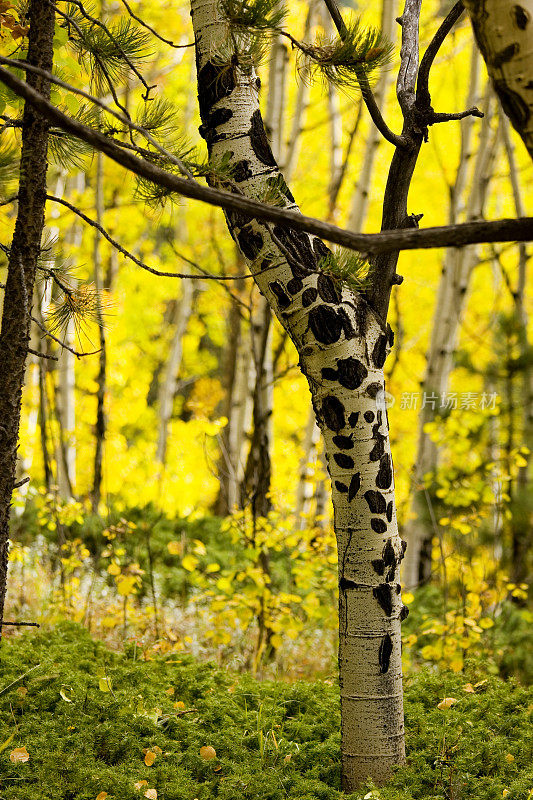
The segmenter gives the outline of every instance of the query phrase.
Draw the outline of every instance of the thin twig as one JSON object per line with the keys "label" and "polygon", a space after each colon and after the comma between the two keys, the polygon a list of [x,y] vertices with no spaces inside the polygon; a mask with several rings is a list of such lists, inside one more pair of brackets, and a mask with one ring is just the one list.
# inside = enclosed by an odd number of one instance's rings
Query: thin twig
{"label": "thin twig", "polygon": [[54,356],[54,355],[42,353],[33,349],[29,347],[28,346],[27,351],[27,352],[40,358],[42,358],[55,361],[59,361],[58,357]]}
{"label": "thin twig", "polygon": [[148,30],[158,39],[164,43],[176,49],[192,47],[195,45],[195,42],[184,44],[175,44],[173,41],[169,40],[162,36],[153,28],[141,18],[134,13],[126,0],[121,0],[121,1],[127,10],[130,16],[139,24]]}
{"label": "thin twig", "polygon": [[13,627],[35,627],[39,628],[41,624],[33,622],[21,622],[9,621],[0,623],[0,627],[4,627],[8,626]]}
{"label": "thin twig", "polygon": [[[30,477],[28,476],[23,479],[15,483],[13,486],[14,489],[20,488],[24,485],[30,482]],[[8,623],[3,623],[6,624]]]}
{"label": "thin twig", "polygon": [[80,358],[92,355],[98,354],[100,350],[85,353],[77,351],[62,341],[53,334],[35,317],[31,316],[31,318],[44,333],[48,337],[50,338],[62,347],[70,352],[78,358]]}

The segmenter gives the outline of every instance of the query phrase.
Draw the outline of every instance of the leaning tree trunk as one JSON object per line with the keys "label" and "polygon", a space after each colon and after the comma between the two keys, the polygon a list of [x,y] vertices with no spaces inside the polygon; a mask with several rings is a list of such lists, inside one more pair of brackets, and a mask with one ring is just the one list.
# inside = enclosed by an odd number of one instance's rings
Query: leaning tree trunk
{"label": "leaning tree trunk", "polygon": [[[384,389],[383,366],[391,341],[390,329],[385,330],[365,300],[319,271],[318,260],[329,252],[321,240],[282,225],[271,226],[235,212],[226,212],[228,226],[249,264],[253,264],[257,283],[297,348],[302,371],[309,383],[317,419],[322,430],[331,478],[339,561],[339,657],[342,727],[343,785],[350,791],[368,777],[382,784],[404,758],[404,729],[402,696],[400,623],[403,616],[398,568],[404,550],[397,531],[393,477],[386,411],[380,402]],[[196,45],[201,129],[213,160],[228,157],[241,193],[262,198],[269,187],[284,185],[266,137],[258,102],[259,83],[253,70],[245,71],[232,61],[224,65],[220,57],[228,41],[228,28],[220,16],[216,0],[191,0]],[[285,184],[279,201],[287,208],[296,209],[292,195]]]}
{"label": "leaning tree trunk", "polygon": [[464,0],[464,4],[469,12],[475,37],[487,66],[490,77],[506,114],[523,140],[530,155],[533,159],[533,86],[531,78],[533,71],[533,0],[522,0],[518,3],[514,0]]}
{"label": "leaning tree trunk", "polygon": [[[7,582],[9,539],[9,517],[16,472],[17,449],[26,358],[30,340],[31,313],[35,278],[41,243],[45,209],[48,136],[49,124],[28,102],[24,107],[18,202],[18,212],[14,234],[10,249],[0,334],[0,599],[0,636]],[[30,33],[27,59],[30,64],[49,71],[53,68],[54,9],[52,5],[38,0],[31,0],[29,8]],[[49,99],[51,83],[29,71],[26,79],[29,85]]]}

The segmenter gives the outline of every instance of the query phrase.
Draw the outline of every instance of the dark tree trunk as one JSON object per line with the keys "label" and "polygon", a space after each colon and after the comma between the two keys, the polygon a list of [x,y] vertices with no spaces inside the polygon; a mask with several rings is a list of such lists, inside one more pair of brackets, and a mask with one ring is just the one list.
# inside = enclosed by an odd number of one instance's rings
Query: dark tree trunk
{"label": "dark tree trunk", "polygon": [[[2,378],[0,385],[0,623],[2,622],[7,582],[10,508],[15,481],[22,390],[29,342],[34,283],[42,236],[46,198],[47,149],[49,124],[30,104],[25,104],[23,119],[18,214],[10,252],[0,335],[0,374]],[[30,22],[28,63],[51,72],[53,64],[54,11],[52,5],[38,0],[31,0],[28,13]],[[51,95],[49,81],[28,71],[27,83],[47,98]]]}

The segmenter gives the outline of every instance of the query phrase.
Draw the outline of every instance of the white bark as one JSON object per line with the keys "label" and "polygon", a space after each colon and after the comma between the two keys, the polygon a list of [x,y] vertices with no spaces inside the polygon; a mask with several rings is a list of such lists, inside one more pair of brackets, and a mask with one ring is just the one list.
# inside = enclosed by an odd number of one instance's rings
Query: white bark
{"label": "white bark", "polygon": [[[478,247],[472,246],[460,249],[449,248],[446,252],[435,307],[435,314],[421,396],[431,397],[436,396],[435,409],[430,401],[420,410],[417,454],[414,473],[414,487],[411,512],[414,516],[405,527],[404,536],[408,544],[403,573],[403,578],[406,586],[412,588],[429,577],[430,559],[425,558],[425,565],[420,562],[424,540],[431,540],[433,533],[428,507],[428,496],[422,487],[425,474],[436,469],[438,458],[437,447],[423,428],[437,415],[441,399],[447,391],[460,327],[472,271],[478,259]],[[496,138],[491,129],[491,106],[490,98],[484,104],[485,117],[482,124],[472,178],[472,186],[464,213],[466,222],[478,219],[482,216],[496,152]],[[449,218],[450,224],[457,222],[461,212],[460,205],[468,173],[468,163],[470,159],[472,128],[468,126],[463,129],[462,152],[451,200]],[[475,82],[471,86],[471,96],[475,91]]]}
{"label": "white bark", "polygon": [[[404,757],[404,730],[402,705],[400,621],[404,614],[400,597],[399,566],[403,550],[397,531],[393,477],[386,412],[377,401],[384,389],[383,365],[391,339],[365,301],[318,270],[318,259],[327,250],[319,239],[283,226],[270,226],[239,214],[227,212],[228,225],[248,261],[259,274],[256,281],[299,351],[301,368],[309,382],[315,411],[323,434],[331,478],[339,559],[340,669],[344,787],[350,791],[368,776],[382,784]],[[216,0],[192,0],[192,14],[197,50],[199,97],[204,134],[213,159],[230,152],[231,163],[237,167],[239,190],[251,197],[262,197],[270,179],[279,180],[279,171],[267,141],[259,109],[256,74],[219,63],[229,33],[220,18]],[[285,190],[284,207],[296,208],[289,190]]]}
{"label": "white bark", "polygon": [[[381,140],[381,135],[374,124],[370,122],[370,126],[358,179],[354,192],[349,219],[348,228],[355,231],[361,231],[367,214],[372,174],[377,150]],[[390,41],[394,41],[397,25],[395,20],[398,15],[398,0],[382,0],[381,29],[383,33]],[[378,107],[382,110],[392,75],[392,70],[384,69],[381,73],[375,91],[375,96]]]}
{"label": "white bark", "polygon": [[310,524],[309,517],[313,495],[313,485],[312,478],[315,468],[317,453],[317,445],[320,435],[320,431],[317,425],[314,410],[310,408],[308,419],[302,444],[303,454],[300,462],[299,471],[299,477],[296,494],[295,513],[296,523],[299,530],[303,530]]}
{"label": "white bark", "polygon": [[192,310],[193,293],[194,293],[193,281],[184,279],[181,283],[182,292],[181,297],[176,306],[176,312],[172,322],[174,331],[166,366],[164,379],[161,385],[159,397],[159,421],[158,442],[156,452],[156,461],[161,465],[165,466],[167,450],[169,426],[172,414],[183,350],[183,339]]}
{"label": "white bark", "polygon": [[470,15],[475,37],[483,56],[494,87],[506,114],[523,140],[530,155],[533,159],[533,0],[465,0],[465,5]]}
{"label": "white bark", "polygon": [[[284,159],[280,162],[283,166],[283,171],[286,181],[290,181],[297,163],[301,138],[305,123],[306,114],[309,103],[311,82],[308,72],[304,66],[300,81],[298,87],[296,100],[290,134],[285,145]],[[314,0],[310,1],[305,23],[302,41],[309,41],[314,27]]]}

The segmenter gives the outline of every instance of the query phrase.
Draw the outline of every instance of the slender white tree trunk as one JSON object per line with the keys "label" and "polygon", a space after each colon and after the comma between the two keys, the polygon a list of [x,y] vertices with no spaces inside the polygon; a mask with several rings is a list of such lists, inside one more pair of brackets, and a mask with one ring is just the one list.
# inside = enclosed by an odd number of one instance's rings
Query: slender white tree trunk
{"label": "slender white tree trunk", "polygon": [[[383,365],[392,339],[390,329],[384,330],[366,301],[318,270],[318,261],[328,250],[320,240],[284,226],[271,226],[233,212],[226,213],[230,230],[257,276],[256,281],[294,343],[299,354],[301,368],[310,385],[315,412],[323,434],[331,478],[339,561],[339,657],[341,696],[343,770],[343,786],[350,791],[368,776],[382,784],[404,758],[404,728],[402,695],[400,622],[404,615],[399,580],[399,564],[404,551],[397,528],[387,414],[381,402],[384,389]],[[236,65],[221,64],[219,55],[229,38],[215,0],[192,0],[192,15],[197,52],[198,86],[202,128],[212,159],[227,154],[235,168],[240,191],[254,197],[262,197],[269,185],[280,185],[280,173],[267,140],[259,108],[257,79],[253,70],[245,72]],[[297,208],[287,187],[282,200],[286,208]]]}
{"label": "slender white tree trunk", "polygon": [[[290,181],[297,163],[301,138],[303,132],[310,95],[310,79],[304,66],[303,71],[298,87],[296,100],[290,133],[287,139],[284,154],[284,160],[280,162],[283,166],[283,172],[286,180]],[[309,41],[313,31],[315,11],[315,0],[311,0],[307,13],[302,40]]]}
{"label": "slender white tree trunk", "polygon": [[[414,484],[411,510],[413,517],[406,525],[403,534],[408,544],[405,563],[403,567],[404,584],[411,589],[429,578],[431,567],[431,540],[434,534],[428,507],[428,496],[423,486],[424,475],[436,469],[438,458],[437,447],[425,430],[426,424],[439,414],[442,398],[446,395],[471,275],[478,258],[478,247],[472,246],[458,250],[449,248],[446,252],[438,290],[434,319],[422,391],[417,453],[414,471]],[[460,204],[466,181],[472,130],[468,127],[464,132],[464,157],[460,160],[450,208],[450,224],[457,222],[459,216],[464,216],[465,221],[472,221],[482,216],[496,152],[496,138],[491,129],[492,112],[490,98],[484,104],[485,115],[482,125],[472,179],[472,186],[464,212],[461,214]]]}
{"label": "slender white tree trunk", "polygon": [[[375,126],[370,121],[370,127],[360,170],[352,201],[348,226],[350,230],[361,231],[367,214],[372,175],[377,150],[381,140],[381,135]],[[396,19],[398,15],[398,0],[382,0],[381,29],[383,33],[390,41],[394,41],[397,26]],[[392,76],[391,70],[384,69],[379,78],[375,91],[375,96],[378,106],[381,110],[385,102],[387,92]]]}
{"label": "slender white tree trunk", "polygon": [[465,0],[465,4],[470,16],[475,37],[484,59],[495,90],[506,114],[523,140],[530,155],[533,159],[533,49],[532,45],[533,27],[533,0]]}
{"label": "slender white tree trunk", "polygon": [[317,425],[314,411],[311,406],[309,414],[302,445],[303,451],[303,455],[300,462],[299,473],[299,477],[296,494],[295,515],[298,529],[303,531],[309,524],[309,517],[313,495],[313,491],[314,485],[312,481],[312,477],[315,467],[317,452],[317,445],[320,435],[320,431]]}
{"label": "slender white tree trunk", "polygon": [[177,303],[175,316],[173,321],[174,332],[166,365],[164,379],[161,385],[159,397],[159,425],[158,440],[156,452],[156,459],[159,464],[165,466],[168,441],[169,426],[172,414],[177,385],[177,380],[182,358],[183,346],[183,339],[192,310],[194,289],[192,280],[182,280],[182,295]]}

